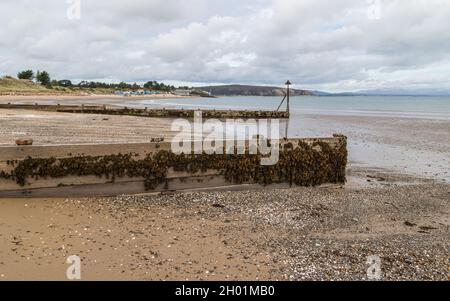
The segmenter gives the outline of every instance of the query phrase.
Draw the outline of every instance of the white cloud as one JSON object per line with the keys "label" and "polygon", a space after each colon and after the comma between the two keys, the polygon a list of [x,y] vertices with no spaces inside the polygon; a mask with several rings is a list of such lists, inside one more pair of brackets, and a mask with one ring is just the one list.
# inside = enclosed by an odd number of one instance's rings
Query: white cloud
{"label": "white cloud", "polygon": [[82,1],[82,20],[71,21],[66,18],[67,4],[62,0],[45,0],[37,2],[24,0],[0,2],[0,59],[0,74],[14,74],[22,68],[46,69],[57,78],[120,79],[129,81],[164,80],[188,82],[280,84],[289,78],[300,87],[340,91],[399,86],[403,87],[450,88],[450,69],[441,66],[448,66],[450,61],[450,3],[445,0],[381,0],[379,21],[368,17],[369,3],[365,0],[342,0],[336,1],[314,0],[231,0],[191,0],[187,1],[169,0],[112,0]]}

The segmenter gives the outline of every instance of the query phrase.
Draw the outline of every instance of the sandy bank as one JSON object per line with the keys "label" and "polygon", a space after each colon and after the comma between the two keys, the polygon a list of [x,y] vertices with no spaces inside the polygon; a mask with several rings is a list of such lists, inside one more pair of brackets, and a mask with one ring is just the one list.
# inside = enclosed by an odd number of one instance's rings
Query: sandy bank
{"label": "sandy bank", "polygon": [[43,104],[48,103],[53,103],[59,101],[65,101],[65,103],[84,103],[98,103],[97,100],[108,99],[110,104],[119,103],[126,101],[130,101],[134,99],[138,100],[147,99],[168,99],[185,98],[189,98],[184,96],[179,96],[172,94],[144,95],[142,95],[127,97],[111,94],[104,95],[0,95],[0,103],[6,103],[10,102],[15,103],[15,102],[27,104],[38,102]]}

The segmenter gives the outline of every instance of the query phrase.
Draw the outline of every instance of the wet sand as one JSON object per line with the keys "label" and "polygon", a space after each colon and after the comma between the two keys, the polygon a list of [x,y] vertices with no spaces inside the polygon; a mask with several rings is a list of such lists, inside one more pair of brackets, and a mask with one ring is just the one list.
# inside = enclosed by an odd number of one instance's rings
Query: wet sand
{"label": "wet sand", "polygon": [[164,136],[170,137],[175,134],[170,132],[171,120],[164,118],[141,118],[125,116],[90,115],[44,112],[40,112],[29,110],[4,110],[0,109],[0,145],[14,145],[16,139],[28,137],[33,138],[35,145],[58,144],[78,144],[101,143],[127,143],[150,142],[152,138],[156,138]]}
{"label": "wet sand", "polygon": [[308,114],[300,116],[299,121],[291,121],[290,136],[306,137],[311,136],[321,136],[329,134],[330,130],[348,135],[350,161],[354,167],[363,168],[378,168],[404,174],[410,174],[417,177],[433,179],[442,183],[450,183],[450,120],[438,120],[415,118],[381,117],[365,116],[321,115]]}

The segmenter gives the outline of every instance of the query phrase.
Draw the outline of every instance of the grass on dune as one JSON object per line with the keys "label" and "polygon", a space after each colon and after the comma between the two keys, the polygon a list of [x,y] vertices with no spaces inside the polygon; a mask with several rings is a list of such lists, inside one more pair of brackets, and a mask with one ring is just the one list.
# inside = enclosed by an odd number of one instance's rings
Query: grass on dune
{"label": "grass on dune", "polygon": [[115,90],[103,88],[87,89],[75,87],[71,88],[61,87],[46,87],[28,80],[21,80],[13,78],[8,77],[0,78],[0,95],[41,95],[70,95],[93,94],[113,94]]}
{"label": "grass on dune", "polygon": [[33,81],[25,80],[20,80],[11,78],[3,77],[5,78],[0,78],[0,93],[4,94],[17,93],[43,93],[48,92],[49,89],[41,85],[31,82]]}

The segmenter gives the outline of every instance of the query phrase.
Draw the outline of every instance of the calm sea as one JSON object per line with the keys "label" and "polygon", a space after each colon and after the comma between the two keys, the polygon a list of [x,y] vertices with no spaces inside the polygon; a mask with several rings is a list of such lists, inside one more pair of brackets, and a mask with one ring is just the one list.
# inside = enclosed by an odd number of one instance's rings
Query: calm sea
{"label": "calm sea", "polygon": [[[348,139],[350,166],[356,168],[362,167],[364,171],[379,168],[403,174],[416,175],[446,183],[450,182],[450,96],[444,97],[368,96],[364,97],[350,96],[346,97],[291,97],[291,119],[281,121],[280,133],[291,138],[300,137],[329,137],[335,133],[347,135]],[[138,98],[109,99],[99,98],[91,101],[81,100],[72,100],[68,103],[107,104],[140,108],[170,108],[234,110],[276,110],[282,99],[281,97],[222,97],[217,99],[209,98],[142,99]],[[55,103],[64,102],[61,100],[50,100]],[[285,105],[280,109],[285,110]]]}
{"label": "calm sea", "polygon": [[[446,182],[450,181],[450,97],[404,97],[400,96],[388,97],[377,97],[373,96],[365,97],[354,96],[350,97],[291,97],[291,116],[288,126],[288,137],[312,137],[329,136],[335,133],[341,133],[349,136],[350,159],[353,165],[360,165],[372,168],[383,168],[402,173],[413,174]],[[281,101],[281,97],[223,97],[218,99],[199,98],[151,100],[125,99],[122,105],[130,107],[143,107],[201,109],[221,109],[276,110]],[[287,124],[282,124],[283,129]]]}
{"label": "calm sea", "polygon": [[[291,97],[291,106],[293,114],[304,114],[313,113],[315,114],[334,115],[393,117],[424,118],[450,120],[450,96],[442,97],[424,97],[396,96],[392,97],[388,96],[354,96],[350,97]],[[202,109],[237,109],[260,110],[275,110],[281,102],[281,97],[222,97],[217,99],[207,98],[195,98],[160,100],[132,100],[123,102],[131,106],[150,106],[171,108]]]}

